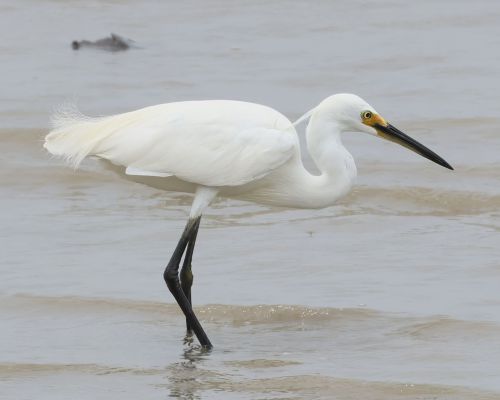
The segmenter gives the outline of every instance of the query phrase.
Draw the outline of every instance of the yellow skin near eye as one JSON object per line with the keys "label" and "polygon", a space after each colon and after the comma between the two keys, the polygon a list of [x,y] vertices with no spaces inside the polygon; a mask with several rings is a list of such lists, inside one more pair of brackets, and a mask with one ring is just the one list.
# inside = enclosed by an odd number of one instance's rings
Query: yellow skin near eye
{"label": "yellow skin near eye", "polygon": [[362,113],[361,114],[362,123],[368,126],[373,127],[376,125],[380,125],[386,127],[388,124],[383,117],[370,111],[366,111]]}

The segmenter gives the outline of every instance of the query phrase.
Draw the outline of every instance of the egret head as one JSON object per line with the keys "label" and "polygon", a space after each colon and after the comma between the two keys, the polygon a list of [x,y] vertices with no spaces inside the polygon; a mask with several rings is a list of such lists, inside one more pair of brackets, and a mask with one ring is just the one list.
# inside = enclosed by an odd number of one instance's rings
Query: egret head
{"label": "egret head", "polygon": [[321,108],[324,114],[328,114],[330,118],[341,125],[343,131],[362,132],[367,133],[399,144],[436,163],[448,169],[454,169],[445,160],[423,145],[410,137],[389,123],[371,106],[365,101],[358,96],[351,94],[336,94],[324,100],[317,108]]}

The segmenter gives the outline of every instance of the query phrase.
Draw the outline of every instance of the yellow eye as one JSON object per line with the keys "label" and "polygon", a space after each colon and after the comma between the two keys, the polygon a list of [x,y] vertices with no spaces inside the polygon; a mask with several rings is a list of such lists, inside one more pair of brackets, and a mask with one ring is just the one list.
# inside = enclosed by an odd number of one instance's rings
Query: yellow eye
{"label": "yellow eye", "polygon": [[366,120],[372,118],[373,114],[371,111],[366,111],[362,112],[361,116],[363,120]]}

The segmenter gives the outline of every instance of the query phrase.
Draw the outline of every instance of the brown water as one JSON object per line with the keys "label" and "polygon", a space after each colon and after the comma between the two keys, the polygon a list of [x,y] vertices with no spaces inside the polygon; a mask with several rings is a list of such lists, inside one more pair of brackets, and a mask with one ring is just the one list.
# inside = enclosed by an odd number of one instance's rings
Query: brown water
{"label": "brown water", "polygon": [[[0,399],[14,399],[326,399],[500,399],[500,100],[500,3],[493,1],[400,2],[396,1],[275,2],[92,2],[28,1],[20,3],[7,0],[0,4],[0,71],[3,78],[0,100],[0,322]],[[202,223],[194,261],[196,309],[216,348],[208,353],[183,340],[184,320],[162,281],[162,271],[182,230],[190,204],[189,196],[165,192],[124,180],[90,160],[77,173],[47,156],[40,146],[52,108],[65,101],[76,100],[83,111],[93,115],[115,113],[157,103],[184,99],[229,98],[266,103],[295,118],[331,93],[346,91],[361,95],[394,124],[438,152],[457,169],[451,173],[403,149],[360,134],[344,139],[357,161],[360,178],[352,193],[333,207],[319,211],[277,209],[221,199],[209,211]],[[68,44],[75,39],[99,39],[112,31],[135,40],[141,48],[125,53],[90,51],[73,52]]]}

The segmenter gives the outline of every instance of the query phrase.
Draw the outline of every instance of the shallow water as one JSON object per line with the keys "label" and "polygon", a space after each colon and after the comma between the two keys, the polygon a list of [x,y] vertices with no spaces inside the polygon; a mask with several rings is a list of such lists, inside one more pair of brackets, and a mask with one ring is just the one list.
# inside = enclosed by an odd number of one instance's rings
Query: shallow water
{"label": "shallow water", "polygon": [[[498,48],[500,7],[496,2],[423,2],[410,6],[397,2],[238,2],[135,3],[126,1],[74,3],[51,1],[18,3],[6,1],[0,5],[2,92],[0,99],[0,145],[0,244],[0,399],[130,399],[142,398],[223,399],[500,399],[500,174],[497,94],[500,88]],[[194,260],[194,303],[216,348],[206,353],[191,342],[183,343],[184,321],[162,280],[162,270],[184,226],[191,197],[161,191],[122,179],[91,160],[77,173],[47,156],[40,146],[52,107],[75,98],[83,111],[93,115],[119,112],[151,104],[182,99],[234,98],[270,104],[294,119],[329,94],[348,90],[362,95],[397,126],[438,152],[456,168],[452,173],[400,148],[360,134],[344,138],[356,160],[360,177],[354,191],[336,205],[324,210],[285,210],[219,199],[203,219]],[[68,44],[75,39],[98,39],[112,31],[135,40],[141,48],[120,54],[95,51],[73,52]],[[20,39],[20,26],[29,31]]]}

